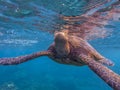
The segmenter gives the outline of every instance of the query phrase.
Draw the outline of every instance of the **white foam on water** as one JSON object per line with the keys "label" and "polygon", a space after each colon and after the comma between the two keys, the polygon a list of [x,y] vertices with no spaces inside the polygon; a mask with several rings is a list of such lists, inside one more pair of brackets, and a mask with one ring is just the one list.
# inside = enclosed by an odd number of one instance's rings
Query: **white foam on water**
{"label": "white foam on water", "polygon": [[3,40],[0,40],[0,44],[10,44],[19,45],[23,45],[24,46],[38,43],[38,41],[36,40],[27,40],[23,39],[25,40],[19,39],[7,39]]}

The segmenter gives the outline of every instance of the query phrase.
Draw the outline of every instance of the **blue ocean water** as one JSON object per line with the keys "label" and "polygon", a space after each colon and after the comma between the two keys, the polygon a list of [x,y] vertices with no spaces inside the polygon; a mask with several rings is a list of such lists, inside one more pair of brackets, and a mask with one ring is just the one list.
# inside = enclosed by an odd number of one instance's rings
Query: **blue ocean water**
{"label": "blue ocean water", "polygon": [[[0,0],[0,57],[12,57],[29,54],[38,51],[46,50],[53,41],[54,37],[52,33],[55,30],[59,30],[60,25],[63,24],[63,21],[59,20],[59,13],[65,15],[69,16],[72,15],[80,15],[84,13],[90,9],[85,9],[91,7],[96,4],[100,4],[105,2],[107,0],[90,0],[93,2],[90,4],[88,4],[89,0],[34,0]],[[81,67],[69,65],[65,65],[57,63],[53,61],[47,57],[41,57],[19,65],[11,66],[0,66],[0,90],[112,90],[112,89],[92,71],[86,66]],[[94,39],[96,40],[91,40],[90,42],[102,55],[112,60],[115,64],[116,65],[112,67],[108,67],[111,69],[115,72],[119,74],[120,74],[120,24],[120,20],[115,21],[111,20],[109,25],[105,26],[111,33],[112,34],[104,38]]]}

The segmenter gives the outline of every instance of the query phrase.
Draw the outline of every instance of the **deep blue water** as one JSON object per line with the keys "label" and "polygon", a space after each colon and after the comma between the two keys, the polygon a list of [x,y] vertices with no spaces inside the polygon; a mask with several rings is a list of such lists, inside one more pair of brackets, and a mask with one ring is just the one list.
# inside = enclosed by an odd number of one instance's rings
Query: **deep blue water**
{"label": "deep blue water", "polygon": [[[59,13],[65,15],[80,15],[86,12],[89,9],[84,9],[88,7],[90,7],[89,8],[97,3],[104,3],[105,0],[90,0],[94,3],[88,4],[89,0],[34,0],[0,0],[0,57],[14,57],[16,56],[29,54],[37,51],[46,50],[53,41],[54,37],[53,38],[53,34],[49,33],[55,31],[53,30],[58,30],[60,26],[60,25],[64,22],[59,20]],[[13,66],[0,66],[0,90],[112,90],[110,87],[93,72],[86,66],[81,67],[69,65],[65,65],[57,63],[53,61],[47,57],[41,57],[19,65]],[[106,26],[107,28],[111,33],[112,34],[104,38],[100,38],[95,40],[91,40],[90,42],[101,54],[110,59],[116,64],[112,67],[108,67],[111,69],[115,72],[119,74],[120,74],[120,24],[120,20],[115,21],[111,19],[110,24],[111,25]]]}

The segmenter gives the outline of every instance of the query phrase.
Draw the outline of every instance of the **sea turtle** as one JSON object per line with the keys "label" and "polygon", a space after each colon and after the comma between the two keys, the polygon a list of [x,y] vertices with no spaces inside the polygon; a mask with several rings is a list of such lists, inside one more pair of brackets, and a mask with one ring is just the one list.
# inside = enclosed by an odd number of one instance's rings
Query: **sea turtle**
{"label": "sea turtle", "polygon": [[[112,6],[109,11],[108,13],[107,9],[108,10],[107,8],[99,10],[91,15],[90,16],[91,12],[85,14],[80,16],[69,16],[71,17],[65,16],[61,16],[62,19],[68,22],[68,24],[63,25],[62,30],[63,31],[55,32],[54,44],[53,42],[48,49],[49,50],[34,53],[28,55],[11,58],[0,58],[0,65],[14,65],[22,63],[33,59],[42,56],[47,56],[51,58],[53,60],[59,63],[71,65],[75,65],[79,66],[88,65],[88,67],[92,70],[100,77],[109,85],[115,90],[120,90],[120,76],[109,69],[105,66],[103,64],[111,66],[114,64],[109,60],[104,57],[95,50],[86,40],[90,35],[95,34],[94,32],[94,28],[99,27],[101,28],[107,20],[111,19],[111,16],[114,16],[114,14],[119,14],[120,10],[119,8],[114,8],[117,4],[119,7],[120,2],[119,1],[116,3],[112,4]],[[76,21],[77,20],[78,22],[77,23],[81,23],[79,21],[83,21],[82,24],[76,25]],[[105,35],[99,35],[97,34],[98,37],[100,37]],[[106,0],[108,1],[110,0]],[[64,29],[66,30],[63,30]]]}
{"label": "sea turtle", "polygon": [[76,66],[88,65],[88,67],[101,77],[103,80],[113,88],[116,90],[120,90],[120,76],[115,73],[111,70],[110,70],[102,64],[110,65],[110,66],[114,64],[112,62],[108,60],[100,54],[87,42],[81,38],[75,36],[69,35],[65,32],[64,31],[62,32],[56,32],[55,35],[54,42],[48,49],[48,50],[31,54],[29,55],[23,56],[12,58],[1,58],[0,60],[0,64],[3,65],[14,65],[19,64],[23,62],[25,62],[34,58],[36,58],[42,56],[49,56],[53,60],[60,63],[67,64],[78,65]]}

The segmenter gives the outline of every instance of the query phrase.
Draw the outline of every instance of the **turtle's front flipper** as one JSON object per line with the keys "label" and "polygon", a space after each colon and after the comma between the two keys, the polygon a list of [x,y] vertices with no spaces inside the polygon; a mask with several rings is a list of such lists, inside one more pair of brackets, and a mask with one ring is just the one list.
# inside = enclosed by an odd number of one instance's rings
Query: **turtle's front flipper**
{"label": "turtle's front flipper", "polygon": [[88,65],[88,67],[92,70],[100,77],[102,78],[100,79],[102,79],[111,87],[115,90],[120,90],[120,76],[111,70],[100,63],[99,63],[91,58],[90,58],[85,55],[80,55],[79,57],[84,63]]}
{"label": "turtle's front flipper", "polygon": [[114,66],[114,64],[111,60],[104,58],[97,61],[100,62],[102,64],[110,66]]}
{"label": "turtle's front flipper", "polygon": [[0,65],[14,65],[22,63],[30,60],[41,56],[47,56],[52,55],[52,53],[48,51],[41,51],[43,52],[38,52],[31,54],[23,56],[16,57],[12,58],[0,58]]}

